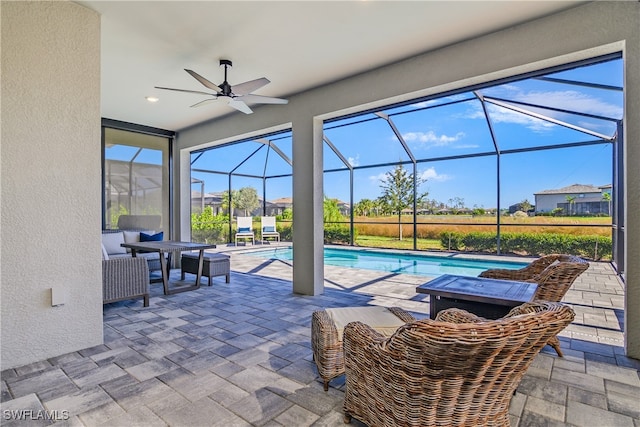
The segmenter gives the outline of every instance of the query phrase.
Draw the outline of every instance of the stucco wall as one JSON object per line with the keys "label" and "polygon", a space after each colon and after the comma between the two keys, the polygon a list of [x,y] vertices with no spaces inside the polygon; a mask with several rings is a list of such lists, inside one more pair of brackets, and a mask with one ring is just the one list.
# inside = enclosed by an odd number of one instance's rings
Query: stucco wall
{"label": "stucco wall", "polygon": [[[102,343],[102,303],[100,237],[101,212],[100,119],[100,16],[94,12],[71,2],[3,2],[1,6],[1,60],[2,74],[0,170],[0,242],[1,369],[8,369],[96,345]],[[61,292],[65,301],[63,306],[51,307],[51,287]]]}
{"label": "stucco wall", "polygon": [[[177,137],[180,169],[180,206],[188,206],[190,194],[186,156],[190,149],[230,139],[235,135],[247,135],[293,122],[294,135],[297,127],[306,129],[307,137],[300,137],[293,143],[312,144],[317,149],[294,150],[294,164],[302,161],[307,166],[315,164],[311,158],[300,159],[295,155],[322,156],[318,136],[309,124],[313,118],[333,116],[391,102],[462,87],[614,52],[623,51],[625,64],[625,98],[626,212],[640,211],[640,169],[634,166],[640,159],[640,121],[636,120],[640,115],[640,4],[636,1],[617,2],[605,1],[589,3],[537,20],[421,55],[291,97],[288,105],[258,107],[252,116],[235,114],[181,131]],[[640,215],[627,216],[626,262],[627,270],[626,329],[628,354],[640,359],[640,263],[630,261],[640,260]],[[316,272],[322,260],[317,248],[323,246],[315,240],[322,239],[322,234],[310,229],[322,226],[315,221],[306,223],[303,231],[296,221],[296,235],[304,233],[303,245],[295,246],[294,289],[298,280],[323,280]],[[322,175],[308,174],[308,168],[294,168],[294,217],[315,218],[321,215],[322,205],[307,194],[322,188]],[[179,221],[183,232],[190,218],[182,210]],[[322,285],[307,285],[308,292],[316,292]],[[312,277],[304,271],[314,271]]]}

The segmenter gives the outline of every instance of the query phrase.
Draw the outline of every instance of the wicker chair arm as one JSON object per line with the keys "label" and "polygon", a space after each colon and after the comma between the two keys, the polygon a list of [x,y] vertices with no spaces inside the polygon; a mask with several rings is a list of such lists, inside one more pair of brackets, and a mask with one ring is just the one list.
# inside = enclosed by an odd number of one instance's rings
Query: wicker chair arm
{"label": "wicker chair arm", "polygon": [[148,299],[149,289],[149,268],[146,259],[141,257],[125,257],[121,258],[114,258],[102,261],[103,301],[110,302],[135,297],[146,296]]}
{"label": "wicker chair arm", "polygon": [[531,275],[529,272],[522,270],[496,269],[491,269],[483,272],[479,274],[479,277],[495,279],[506,280],[526,281],[531,279]]}
{"label": "wicker chair arm", "polygon": [[399,307],[388,307],[388,310],[392,313],[397,317],[406,323],[409,323],[414,321],[417,320],[415,317],[408,312],[403,309]]}
{"label": "wicker chair arm", "polygon": [[502,269],[490,269],[483,272],[479,275],[480,277],[497,279],[535,282],[536,277],[556,261],[562,261],[571,256],[556,254],[552,254],[541,257],[533,261],[526,266],[518,270]]}
{"label": "wicker chair arm", "polygon": [[451,308],[444,310],[440,311],[436,316],[435,320],[437,321],[462,324],[460,323],[477,323],[487,321],[486,319],[464,310],[456,308]]}

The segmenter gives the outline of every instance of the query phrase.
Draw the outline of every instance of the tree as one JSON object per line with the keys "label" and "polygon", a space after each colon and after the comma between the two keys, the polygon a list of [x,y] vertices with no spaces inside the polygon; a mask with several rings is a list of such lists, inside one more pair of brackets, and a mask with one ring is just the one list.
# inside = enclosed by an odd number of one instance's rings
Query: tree
{"label": "tree", "polygon": [[325,195],[323,205],[323,219],[325,223],[330,222],[338,222],[343,221],[343,217],[338,206],[338,199],[329,198]]}
{"label": "tree", "polygon": [[236,208],[244,210],[245,216],[248,216],[250,212],[257,208],[259,205],[259,200],[256,189],[252,187],[244,187],[238,190],[235,201]]}
{"label": "tree", "polygon": [[[403,165],[398,165],[391,171],[386,173],[384,178],[380,179],[383,192],[382,199],[392,212],[396,212],[398,216],[399,236],[399,240],[402,240],[402,229],[401,218],[402,210],[413,206],[414,202],[414,175],[409,173],[404,169]],[[416,194],[415,200],[416,204],[421,203],[427,197],[428,193]],[[427,180],[415,176],[416,193],[419,186]]]}
{"label": "tree", "polygon": [[532,206],[528,199],[524,199],[524,200],[520,202],[520,208],[523,212],[528,213],[532,208]]}
{"label": "tree", "polygon": [[611,214],[611,202],[612,198],[611,197],[611,193],[606,192],[602,194],[602,200],[607,202],[608,206],[608,208],[607,212],[609,216],[613,216]]}
{"label": "tree", "polygon": [[[227,213],[231,218],[233,214],[233,209],[237,207],[238,191],[236,190],[231,190],[231,196],[229,196],[229,191],[223,191],[221,199],[221,205],[222,211]],[[231,203],[231,206],[228,204]]]}
{"label": "tree", "polygon": [[357,215],[364,216],[370,216],[375,205],[374,201],[364,198],[366,199],[362,199],[355,205],[354,209]]}
{"label": "tree", "polygon": [[569,205],[569,216],[573,215],[572,214],[572,208],[574,204],[576,197],[576,196],[567,195],[565,198],[567,201]]}

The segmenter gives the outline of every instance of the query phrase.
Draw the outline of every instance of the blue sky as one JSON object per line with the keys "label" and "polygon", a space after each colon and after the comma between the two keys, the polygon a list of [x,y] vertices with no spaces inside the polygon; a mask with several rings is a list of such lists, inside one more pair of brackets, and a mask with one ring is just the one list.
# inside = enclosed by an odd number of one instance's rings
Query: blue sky
{"label": "blue sky", "polygon": [[[417,164],[418,175],[425,180],[419,191],[428,193],[429,198],[445,203],[454,198],[463,198],[465,206],[490,208],[497,206],[496,177],[497,156],[438,160],[444,157],[454,157],[495,151],[493,142],[481,103],[474,92],[470,91],[385,110],[415,157],[431,160]],[[503,208],[526,199],[533,203],[535,192],[564,187],[575,183],[599,186],[611,183],[612,144],[602,144],[589,146],[501,155],[500,203]],[[393,166],[367,168],[363,166],[405,161],[409,158],[386,120],[371,113],[365,115],[325,124],[325,135],[356,170],[354,174],[354,203],[364,198],[375,199],[381,195],[380,181]],[[600,140],[598,135],[613,136],[616,129],[614,122],[562,112],[510,104],[593,132],[588,134],[535,118],[490,102],[485,102],[500,150],[511,150]],[[615,119],[622,118],[623,93],[619,91],[530,78],[478,90],[478,94],[487,100],[500,99],[553,107],[558,109]],[[193,168],[229,172],[232,168],[239,174],[272,176],[291,173],[291,167],[276,153],[254,140],[221,148],[202,154],[193,164]],[[623,87],[622,60],[618,59],[546,75],[553,78]],[[349,176],[347,171],[325,173],[324,188],[327,196],[349,202]],[[192,171],[193,178],[205,179],[205,192],[224,191],[228,185],[228,176]],[[268,179],[267,201],[292,195],[290,178]],[[291,131],[268,137],[288,158],[292,158]],[[324,169],[346,169],[344,165],[325,143],[324,152]],[[262,181],[258,179],[235,176],[232,180],[233,189],[251,185],[262,194]],[[193,191],[199,191],[199,185],[193,185]]]}

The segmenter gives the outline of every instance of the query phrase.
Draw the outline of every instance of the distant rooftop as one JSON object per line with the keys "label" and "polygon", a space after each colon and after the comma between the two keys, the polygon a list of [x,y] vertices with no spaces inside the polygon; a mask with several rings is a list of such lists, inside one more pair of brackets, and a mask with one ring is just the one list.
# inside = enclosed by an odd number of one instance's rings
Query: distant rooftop
{"label": "distant rooftop", "polygon": [[601,193],[603,188],[610,188],[612,185],[605,185],[597,187],[589,184],[574,184],[558,189],[553,189],[545,190],[538,192],[534,193],[534,195],[547,194],[563,194],[586,193]]}

